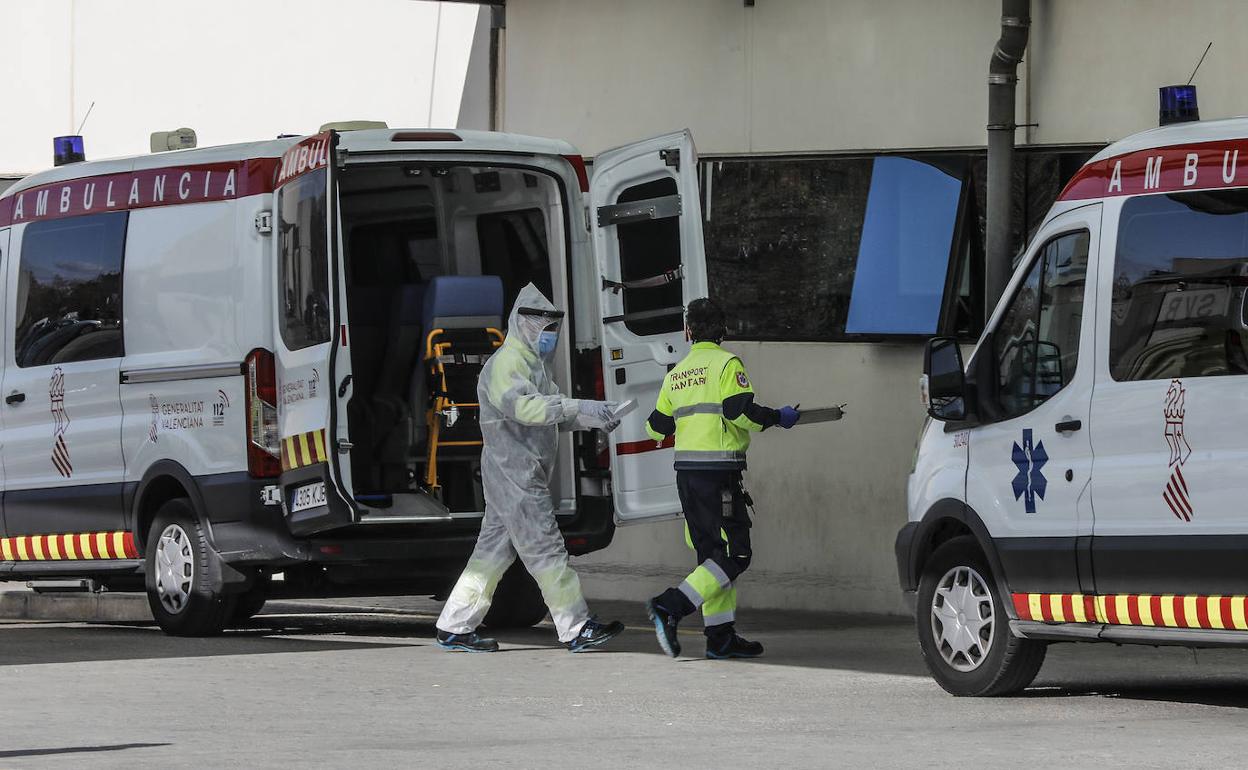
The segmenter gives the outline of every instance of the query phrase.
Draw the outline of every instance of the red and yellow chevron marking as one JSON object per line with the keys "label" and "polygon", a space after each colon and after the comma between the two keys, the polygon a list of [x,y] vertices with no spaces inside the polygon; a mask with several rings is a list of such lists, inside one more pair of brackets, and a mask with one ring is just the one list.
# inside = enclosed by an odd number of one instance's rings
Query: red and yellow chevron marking
{"label": "red and yellow chevron marking", "polygon": [[1248,596],[1150,595],[1104,595],[1015,593],[1012,598],[1019,619],[1047,622],[1088,623],[1179,628],[1248,630]]}
{"label": "red and yellow chevron marking", "polygon": [[95,533],[35,535],[0,538],[0,561],[20,562],[27,561],[91,560],[135,559],[140,558],[131,532],[97,532]]}
{"label": "red and yellow chevron marking", "polygon": [[284,438],[281,444],[281,462],[283,472],[309,466],[318,463],[325,463],[328,459],[326,447],[326,434],[325,429],[307,432]]}

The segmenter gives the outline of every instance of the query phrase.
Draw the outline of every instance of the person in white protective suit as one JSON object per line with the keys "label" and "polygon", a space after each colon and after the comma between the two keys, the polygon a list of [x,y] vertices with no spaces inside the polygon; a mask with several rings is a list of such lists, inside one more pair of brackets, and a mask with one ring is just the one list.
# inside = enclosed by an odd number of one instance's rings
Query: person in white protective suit
{"label": "person in white protective suit", "polygon": [[558,392],[550,367],[563,316],[532,283],[522,289],[511,312],[506,340],[484,365],[477,384],[483,444],[481,466],[485,512],[476,546],[437,621],[437,643],[442,649],[488,653],[498,649],[497,641],[483,637],[476,631],[488,611],[497,583],[517,556],[538,584],[561,641],[574,653],[598,646],[624,631],[622,622],[602,623],[590,616],[577,574],[573,569],[556,521],[549,485],[556,466],[559,431],[601,428],[609,432],[618,426],[613,402],[570,399]]}

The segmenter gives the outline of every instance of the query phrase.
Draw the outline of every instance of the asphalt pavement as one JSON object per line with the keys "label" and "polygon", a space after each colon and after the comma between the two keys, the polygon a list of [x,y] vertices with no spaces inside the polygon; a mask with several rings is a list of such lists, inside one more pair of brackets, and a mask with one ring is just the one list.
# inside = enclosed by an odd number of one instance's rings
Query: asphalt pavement
{"label": "asphalt pavement", "polygon": [[557,645],[550,626],[499,634],[504,649],[496,654],[445,653],[431,642],[437,604],[425,600],[339,600],[336,607],[296,601],[273,604],[249,626],[212,639],[170,639],[150,625],[12,621],[0,624],[0,767],[206,767],[217,766],[434,767],[985,767],[1040,763],[1049,766],[1199,767],[1237,765],[1248,752],[1248,659],[1245,652],[1055,645],[1034,688],[1008,699],[955,699],[928,679],[907,620],[751,611],[740,624],[744,633],[767,644],[766,658],[748,662],[705,661],[699,628],[683,632],[687,656],[674,661],[661,655],[639,604],[597,602],[598,612],[627,621],[630,630],[604,650],[574,656]]}

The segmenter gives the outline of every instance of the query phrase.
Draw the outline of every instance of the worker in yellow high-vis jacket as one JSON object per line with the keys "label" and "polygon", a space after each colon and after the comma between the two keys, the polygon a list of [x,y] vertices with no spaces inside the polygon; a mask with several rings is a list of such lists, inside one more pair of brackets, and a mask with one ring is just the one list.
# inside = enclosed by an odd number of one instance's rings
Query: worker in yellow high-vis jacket
{"label": "worker in yellow high-vis jacket", "polygon": [[727,330],[723,310],[708,298],[691,302],[686,313],[686,337],[693,342],[691,352],[666,375],[654,410],[647,421],[647,433],[659,441],[675,433],[675,468],[689,546],[695,550],[699,564],[678,587],[670,588],[646,603],[662,650],[674,658],[681,653],[676,629],[680,620],[701,608],[707,640],[706,657],[714,659],[759,657],[764,652],[761,644],[738,637],[734,626],[737,597],[735,581],[748,568],[751,558],[749,507],[753,505],[741,483],[751,433],[777,425],[788,430],[801,418],[796,408],[787,406],[777,410],[756,404],[750,379],[740,359],[720,346]]}

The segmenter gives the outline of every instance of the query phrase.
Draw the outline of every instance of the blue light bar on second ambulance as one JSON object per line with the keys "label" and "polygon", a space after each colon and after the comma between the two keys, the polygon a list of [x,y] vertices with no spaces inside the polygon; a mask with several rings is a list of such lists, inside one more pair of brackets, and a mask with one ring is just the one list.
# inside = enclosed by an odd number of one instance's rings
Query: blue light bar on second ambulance
{"label": "blue light bar on second ambulance", "polygon": [[84,143],[82,135],[69,135],[54,137],[54,165],[58,167],[67,164],[85,161]]}

